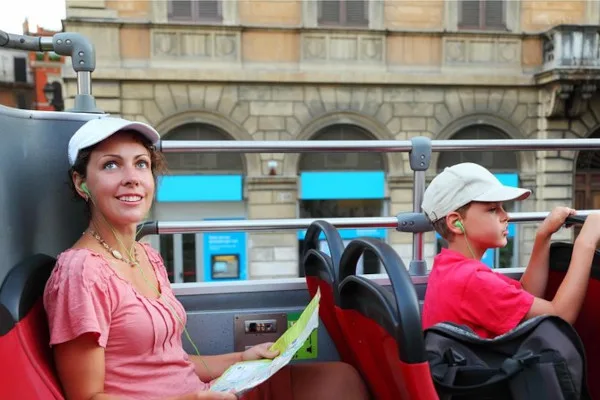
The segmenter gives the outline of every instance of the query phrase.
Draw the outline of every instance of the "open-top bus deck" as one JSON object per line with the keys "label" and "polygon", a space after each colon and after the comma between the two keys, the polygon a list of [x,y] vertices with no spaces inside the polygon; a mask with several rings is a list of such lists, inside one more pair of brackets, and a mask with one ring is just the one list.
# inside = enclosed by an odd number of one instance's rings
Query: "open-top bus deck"
{"label": "open-top bus deck", "polygon": [[[431,140],[422,136],[407,141],[163,141],[159,147],[164,152],[298,152],[407,152],[413,172],[413,211],[393,216],[369,218],[293,219],[241,220],[201,221],[150,221],[143,224],[139,236],[228,231],[274,231],[307,230],[299,268],[304,270],[306,277],[260,280],[184,283],[174,283],[174,290],[188,313],[188,328],[203,354],[217,354],[242,349],[249,345],[276,339],[287,327],[293,316],[305,307],[318,286],[322,290],[321,324],[303,351],[309,361],[347,361],[358,368],[375,398],[437,399],[429,372],[421,328],[420,307],[426,289],[428,267],[424,259],[424,233],[432,230],[420,207],[432,153],[445,150],[459,151],[502,150],[520,151],[600,149],[600,139],[506,140]],[[57,254],[67,248],[80,236],[86,225],[83,207],[75,203],[65,182],[67,169],[66,148],[71,135],[86,121],[105,116],[95,106],[91,88],[91,74],[95,67],[93,45],[79,34],[62,33],[50,38],[27,38],[0,32],[0,45],[37,51],[52,51],[70,57],[78,78],[78,91],[74,110],[66,112],[31,111],[0,107],[0,252],[0,399],[61,399],[63,395],[53,367],[41,294]],[[413,235],[413,258],[405,261],[383,240],[358,237],[345,246],[340,236],[338,228],[375,228],[397,231],[394,235]],[[598,326],[586,307],[576,326],[588,349],[588,369],[591,377],[600,370],[595,334]],[[356,275],[357,261],[366,250],[374,254],[383,268],[380,274]],[[517,224],[541,221],[549,210],[541,212],[510,213],[510,221]],[[551,275],[549,294],[566,272],[558,260]],[[599,290],[594,274],[586,302],[588,309]],[[518,278],[524,269],[516,267],[497,271]],[[266,323],[269,328],[263,333],[249,327]],[[600,395],[600,386],[590,380],[591,392]],[[327,242],[328,253],[323,252],[320,242]],[[578,215],[585,216],[593,210],[579,210]],[[560,251],[559,244],[552,251]]]}

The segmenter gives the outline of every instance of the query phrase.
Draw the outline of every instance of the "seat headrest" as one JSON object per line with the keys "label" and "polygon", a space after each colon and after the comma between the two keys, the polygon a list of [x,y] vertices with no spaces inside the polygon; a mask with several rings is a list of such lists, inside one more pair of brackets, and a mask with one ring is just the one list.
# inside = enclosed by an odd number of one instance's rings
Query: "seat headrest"
{"label": "seat headrest", "polygon": [[35,304],[42,296],[47,281],[56,262],[56,259],[44,254],[37,254],[27,258],[12,268],[6,277],[0,288],[0,336],[4,335],[12,329],[14,325],[24,318]]}

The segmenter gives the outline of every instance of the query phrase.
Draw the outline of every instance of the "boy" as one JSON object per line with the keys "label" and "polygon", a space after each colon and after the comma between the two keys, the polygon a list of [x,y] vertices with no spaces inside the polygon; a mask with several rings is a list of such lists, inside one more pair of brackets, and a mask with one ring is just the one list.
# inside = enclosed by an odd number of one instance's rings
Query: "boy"
{"label": "boy", "polygon": [[435,257],[432,271],[429,277],[423,312],[423,329],[445,320],[468,326],[483,338],[491,338],[510,331],[523,321],[542,314],[556,315],[571,323],[575,322],[586,292],[594,252],[600,237],[600,214],[589,215],[575,242],[572,259],[567,273],[554,298],[550,302],[541,298],[544,294],[548,277],[550,237],[565,223],[565,219],[576,211],[566,207],[559,207],[553,210],[537,230],[530,261],[520,281],[515,280],[494,272],[479,260],[487,249],[503,247],[507,244],[508,214],[503,208],[503,202],[526,199],[531,194],[530,190],[504,186],[486,169],[474,163],[463,163],[447,168],[432,181],[425,192],[422,207],[438,233],[448,242],[448,248],[443,250]]}

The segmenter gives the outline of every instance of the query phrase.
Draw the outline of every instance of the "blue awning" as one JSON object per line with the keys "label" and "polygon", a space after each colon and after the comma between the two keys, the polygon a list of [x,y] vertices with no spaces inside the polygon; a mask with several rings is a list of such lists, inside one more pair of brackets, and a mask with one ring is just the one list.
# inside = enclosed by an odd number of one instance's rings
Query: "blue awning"
{"label": "blue awning", "polygon": [[243,180],[242,175],[166,175],[159,177],[157,192],[157,201],[162,202],[218,202],[239,201],[243,201]]}
{"label": "blue awning", "polygon": [[[343,228],[341,229],[337,229],[342,239],[346,240],[350,240],[359,237],[369,237],[374,238],[385,239],[386,235],[386,228]],[[306,230],[301,230],[297,232],[297,236],[299,240],[303,240],[306,234]],[[325,234],[321,232],[319,239],[321,240],[325,240]]]}
{"label": "blue awning", "polygon": [[336,171],[334,172],[304,172],[300,174],[300,197],[302,200],[355,199],[380,199],[384,198],[385,190],[385,173],[382,171],[356,171],[352,172]]}

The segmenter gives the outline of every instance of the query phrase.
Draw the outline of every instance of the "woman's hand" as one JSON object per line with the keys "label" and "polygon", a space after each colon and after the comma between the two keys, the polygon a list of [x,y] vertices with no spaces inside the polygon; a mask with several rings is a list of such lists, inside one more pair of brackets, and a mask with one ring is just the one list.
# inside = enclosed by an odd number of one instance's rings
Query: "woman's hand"
{"label": "woman's hand", "polygon": [[542,223],[538,229],[538,235],[545,239],[548,239],[563,226],[567,217],[576,213],[576,210],[566,207],[555,207],[551,212],[545,219]]}
{"label": "woman's hand", "polygon": [[237,396],[232,392],[216,392],[206,391],[202,391],[195,394],[194,400],[236,400]]}
{"label": "woman's hand", "polygon": [[280,351],[270,351],[269,348],[273,345],[272,341],[267,343],[263,343],[252,347],[243,352],[241,357],[243,361],[251,361],[263,359],[272,359],[278,355]]}
{"label": "woman's hand", "polygon": [[233,391],[229,392],[215,392],[204,390],[195,392],[173,398],[165,399],[168,400],[237,400],[237,396]]}

